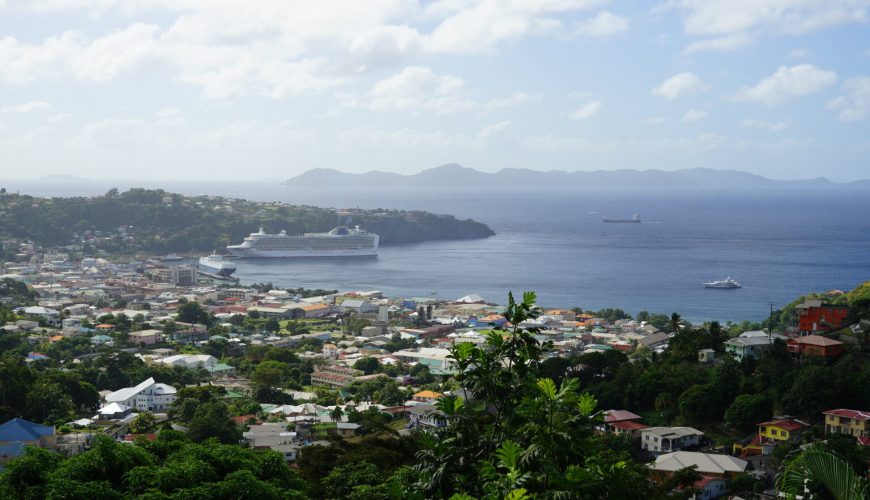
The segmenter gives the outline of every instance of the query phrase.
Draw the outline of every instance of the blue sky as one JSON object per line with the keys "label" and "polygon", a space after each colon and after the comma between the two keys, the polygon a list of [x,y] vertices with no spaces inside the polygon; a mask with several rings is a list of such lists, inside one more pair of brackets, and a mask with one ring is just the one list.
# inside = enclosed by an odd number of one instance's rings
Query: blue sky
{"label": "blue sky", "polygon": [[0,0],[0,174],[13,179],[61,173],[104,178],[248,179],[289,177],[318,166],[350,171],[389,170],[408,174],[451,161],[490,172],[506,167],[572,170],[711,167],[741,169],[783,179],[825,176],[839,181],[870,177],[870,0],[670,0],[659,2],[580,0],[445,0],[429,2],[390,0],[297,2],[284,0],[89,0]]}

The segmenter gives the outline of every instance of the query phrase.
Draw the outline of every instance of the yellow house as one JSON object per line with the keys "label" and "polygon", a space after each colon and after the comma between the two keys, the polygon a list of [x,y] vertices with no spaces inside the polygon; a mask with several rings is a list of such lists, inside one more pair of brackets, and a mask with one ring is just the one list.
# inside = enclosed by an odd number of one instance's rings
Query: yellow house
{"label": "yellow house", "polygon": [[789,417],[776,417],[772,420],[758,424],[758,434],[762,443],[774,443],[795,442],[800,441],[804,430],[810,426],[806,423]]}
{"label": "yellow house", "polygon": [[836,409],[823,412],[825,416],[825,430],[826,434],[837,433],[841,433],[853,436],[863,441],[870,438],[870,412],[864,411],[845,409]]}

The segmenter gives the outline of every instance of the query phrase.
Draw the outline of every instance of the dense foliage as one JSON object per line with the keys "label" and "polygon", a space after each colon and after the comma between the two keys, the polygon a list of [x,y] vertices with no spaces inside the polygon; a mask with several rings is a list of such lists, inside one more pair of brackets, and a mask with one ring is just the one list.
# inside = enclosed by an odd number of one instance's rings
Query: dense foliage
{"label": "dense foliage", "polygon": [[[112,190],[98,197],[44,198],[13,194],[0,194],[0,235],[29,239],[43,246],[63,246],[80,239],[87,240],[91,254],[96,250],[166,252],[209,251],[237,242],[260,226],[271,232],[285,230],[290,234],[330,230],[339,222],[334,210],[314,207],[251,202],[244,200],[208,196],[188,197],[163,191],[136,188],[122,193]],[[486,225],[470,220],[459,220],[452,216],[417,211],[377,210],[356,210],[349,220],[378,235],[384,244],[444,239],[480,238],[495,234]]]}
{"label": "dense foliage", "polygon": [[210,441],[199,444],[193,443],[181,433],[163,430],[152,443],[143,438],[132,444],[119,443],[101,435],[90,450],[70,458],[37,448],[28,448],[25,456],[12,462],[5,473],[0,474],[0,494],[3,498],[46,499],[86,498],[100,499],[131,498],[166,499],[272,499],[307,498],[304,481],[284,464],[282,455],[268,450],[252,450]]}

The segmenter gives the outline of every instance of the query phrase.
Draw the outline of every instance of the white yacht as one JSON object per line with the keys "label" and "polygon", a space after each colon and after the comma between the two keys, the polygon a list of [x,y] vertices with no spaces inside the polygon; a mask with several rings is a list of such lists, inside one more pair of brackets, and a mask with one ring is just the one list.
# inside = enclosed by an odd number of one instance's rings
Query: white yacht
{"label": "white yacht", "polygon": [[246,258],[270,258],[339,257],[374,257],[378,255],[379,235],[360,230],[359,226],[352,228],[344,226],[338,226],[330,231],[322,233],[306,233],[299,235],[288,235],[285,230],[277,234],[266,233],[262,227],[257,233],[250,234],[241,244],[228,246],[227,250],[236,256]]}
{"label": "white yacht", "polygon": [[707,288],[723,288],[727,289],[732,288],[741,288],[742,286],[740,283],[734,280],[730,276],[723,280],[718,280],[702,283]]}

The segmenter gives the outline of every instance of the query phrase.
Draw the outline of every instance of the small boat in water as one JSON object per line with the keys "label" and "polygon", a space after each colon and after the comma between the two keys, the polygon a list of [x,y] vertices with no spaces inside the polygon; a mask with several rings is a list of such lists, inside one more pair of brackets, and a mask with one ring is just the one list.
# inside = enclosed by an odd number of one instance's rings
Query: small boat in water
{"label": "small boat in water", "polygon": [[605,223],[641,223],[641,219],[638,213],[635,213],[631,219],[612,219],[604,218],[603,221]]}
{"label": "small boat in water", "polygon": [[178,262],[184,260],[184,257],[182,257],[174,253],[170,253],[162,258],[161,260],[164,262]]}
{"label": "small boat in water", "polygon": [[723,280],[718,280],[702,283],[707,288],[717,288],[726,289],[741,288],[742,286],[740,283],[734,280],[730,276]]}

